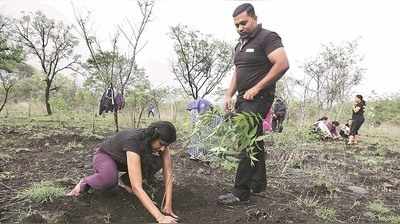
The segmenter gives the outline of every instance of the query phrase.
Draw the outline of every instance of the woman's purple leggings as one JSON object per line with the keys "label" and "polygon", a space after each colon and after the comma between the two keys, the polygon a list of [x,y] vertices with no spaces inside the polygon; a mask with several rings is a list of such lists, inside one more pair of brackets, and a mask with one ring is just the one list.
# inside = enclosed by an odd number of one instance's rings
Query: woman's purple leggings
{"label": "woman's purple leggings", "polygon": [[117,165],[113,159],[108,155],[106,153],[102,152],[96,148],[96,152],[94,156],[92,164],[95,172],[93,175],[85,177],[81,183],[80,188],[81,192],[86,190],[90,187],[97,190],[105,190],[114,187],[118,185],[118,172]]}

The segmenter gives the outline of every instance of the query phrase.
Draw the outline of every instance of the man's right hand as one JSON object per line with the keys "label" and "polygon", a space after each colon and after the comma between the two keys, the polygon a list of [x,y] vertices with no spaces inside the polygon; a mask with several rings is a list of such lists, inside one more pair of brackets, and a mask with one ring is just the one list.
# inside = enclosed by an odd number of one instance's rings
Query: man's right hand
{"label": "man's right hand", "polygon": [[178,219],[174,218],[170,216],[164,215],[161,216],[161,217],[157,219],[157,222],[160,223],[168,224],[171,223],[178,223]]}
{"label": "man's right hand", "polygon": [[225,95],[224,102],[224,108],[225,112],[231,112],[232,110],[232,97],[226,96]]}

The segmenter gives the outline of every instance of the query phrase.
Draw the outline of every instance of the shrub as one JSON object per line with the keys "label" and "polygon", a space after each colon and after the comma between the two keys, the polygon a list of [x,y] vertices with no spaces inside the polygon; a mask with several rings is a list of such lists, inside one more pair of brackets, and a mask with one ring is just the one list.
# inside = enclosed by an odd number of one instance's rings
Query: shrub
{"label": "shrub", "polygon": [[226,161],[233,162],[238,161],[237,156],[244,150],[251,159],[252,165],[256,160],[255,155],[257,151],[254,145],[255,142],[263,139],[257,139],[257,122],[260,122],[261,118],[253,113],[245,113],[231,114],[225,117],[219,110],[214,110],[205,113],[201,116],[199,121],[196,124],[194,131],[192,132],[192,136],[196,135],[205,136],[201,141],[202,146],[209,149],[210,156],[209,160],[222,164],[226,167],[229,167],[233,169],[233,166],[226,164]]}

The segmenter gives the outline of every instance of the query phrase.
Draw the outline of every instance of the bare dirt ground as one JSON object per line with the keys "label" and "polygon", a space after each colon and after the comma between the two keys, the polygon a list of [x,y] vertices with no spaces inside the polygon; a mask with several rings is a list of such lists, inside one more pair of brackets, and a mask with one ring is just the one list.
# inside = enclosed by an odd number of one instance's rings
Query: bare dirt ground
{"label": "bare dirt ground", "polygon": [[[383,148],[378,144],[364,144],[354,147],[348,147],[341,142],[328,142],[298,146],[299,150],[287,150],[268,146],[268,185],[265,193],[251,196],[250,203],[232,207],[217,206],[216,197],[229,190],[233,182],[233,174],[219,169],[213,169],[206,164],[192,161],[182,152],[174,156],[175,187],[174,192],[174,210],[182,219],[183,223],[367,223],[397,223],[400,212],[400,154],[391,148]],[[69,190],[83,176],[91,173],[92,146],[100,141],[107,134],[89,135],[79,128],[53,128],[36,126],[30,127],[0,125],[0,223],[145,223],[154,222],[153,218],[147,213],[134,196],[118,188],[105,192],[89,192],[78,198],[61,197],[49,202],[37,203],[19,195],[34,183],[45,181],[53,181]],[[158,185],[154,193],[154,201],[160,204],[162,199],[162,185]],[[388,212],[371,209],[371,204],[378,200],[383,203]]]}

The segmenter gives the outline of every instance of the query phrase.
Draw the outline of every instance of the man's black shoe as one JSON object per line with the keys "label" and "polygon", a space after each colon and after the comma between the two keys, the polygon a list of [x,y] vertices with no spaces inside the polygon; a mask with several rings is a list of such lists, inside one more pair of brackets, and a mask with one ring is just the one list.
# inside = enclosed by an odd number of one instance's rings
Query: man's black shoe
{"label": "man's black shoe", "polygon": [[257,194],[260,193],[264,192],[266,189],[264,188],[253,188],[255,189],[251,189],[250,192],[253,193]]}
{"label": "man's black shoe", "polygon": [[238,197],[231,193],[227,193],[227,194],[222,195],[218,197],[218,203],[222,205],[237,205],[245,203],[247,203],[249,202],[248,198],[247,200],[242,200]]}

